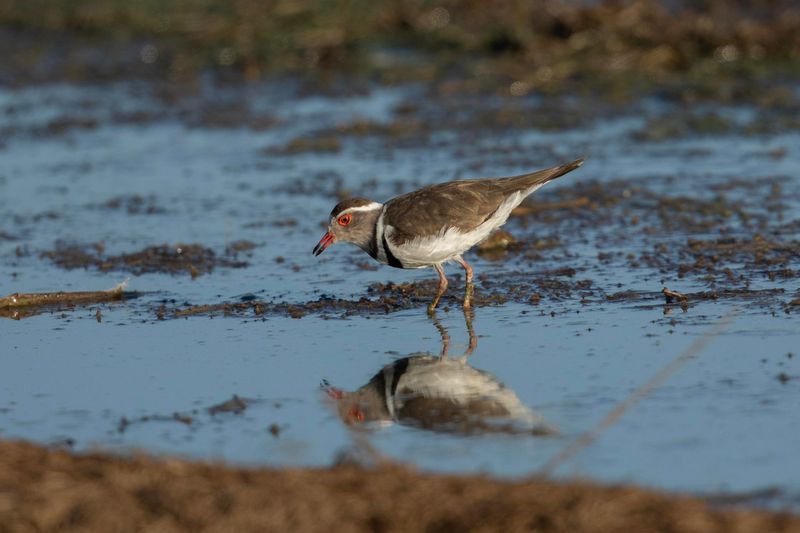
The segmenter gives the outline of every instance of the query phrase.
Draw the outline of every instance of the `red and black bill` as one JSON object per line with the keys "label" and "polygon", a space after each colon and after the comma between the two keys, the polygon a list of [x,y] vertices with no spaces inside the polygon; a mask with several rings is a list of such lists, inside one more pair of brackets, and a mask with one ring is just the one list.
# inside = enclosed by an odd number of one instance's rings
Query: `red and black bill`
{"label": "red and black bill", "polygon": [[329,230],[321,239],[318,243],[313,250],[313,254],[316,256],[320,255],[325,249],[335,242],[335,238],[334,234]]}

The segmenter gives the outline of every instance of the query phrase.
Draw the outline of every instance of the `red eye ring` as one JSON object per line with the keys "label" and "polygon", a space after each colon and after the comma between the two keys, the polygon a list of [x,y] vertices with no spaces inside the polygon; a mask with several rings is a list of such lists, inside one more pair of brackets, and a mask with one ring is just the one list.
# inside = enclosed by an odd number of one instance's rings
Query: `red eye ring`
{"label": "red eye ring", "polygon": [[352,422],[360,423],[364,421],[365,417],[364,414],[358,406],[352,406],[348,412],[348,416]]}
{"label": "red eye ring", "polygon": [[350,224],[352,220],[352,214],[348,213],[339,217],[337,221],[340,226],[346,226]]}

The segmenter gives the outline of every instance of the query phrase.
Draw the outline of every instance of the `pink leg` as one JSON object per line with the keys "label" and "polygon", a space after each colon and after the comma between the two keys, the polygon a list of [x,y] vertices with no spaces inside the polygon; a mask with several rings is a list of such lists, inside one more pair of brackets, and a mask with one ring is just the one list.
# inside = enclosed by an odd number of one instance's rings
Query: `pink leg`
{"label": "pink leg", "polygon": [[448,285],[448,281],[446,277],[443,268],[439,263],[433,266],[437,272],[439,276],[439,284],[436,296],[434,298],[428,307],[428,314],[434,314],[436,306],[437,306],[441,297],[447,289]]}
{"label": "pink leg", "polygon": [[466,276],[466,283],[465,294],[463,302],[463,307],[466,311],[471,308],[471,300],[473,292],[473,281],[474,273],[472,267],[460,256],[455,259],[457,260],[465,270]]}
{"label": "pink leg", "polygon": [[466,274],[466,284],[472,284],[473,282],[474,273],[472,267],[463,259],[464,258],[460,256],[455,259],[457,260],[465,270]]}

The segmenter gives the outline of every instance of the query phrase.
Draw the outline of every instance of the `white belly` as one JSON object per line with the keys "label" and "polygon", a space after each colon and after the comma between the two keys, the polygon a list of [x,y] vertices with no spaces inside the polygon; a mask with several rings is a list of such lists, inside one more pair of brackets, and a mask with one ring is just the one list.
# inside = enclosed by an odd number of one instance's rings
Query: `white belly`
{"label": "white belly", "polygon": [[[419,237],[402,245],[393,245],[387,242],[393,255],[399,259],[405,268],[422,268],[446,262],[460,255],[486,237],[476,231],[464,233],[455,228],[442,228],[439,233],[431,236]],[[391,227],[387,227],[387,236],[391,235]]]}
{"label": "white belly", "polygon": [[388,225],[384,228],[391,253],[402,263],[404,268],[422,268],[446,262],[459,256],[469,249],[485,239],[496,229],[505,223],[511,212],[522,200],[528,194],[515,193],[503,202],[491,217],[473,230],[465,233],[454,227],[442,227],[436,234],[418,237],[401,245],[392,244],[391,239],[393,228]]}

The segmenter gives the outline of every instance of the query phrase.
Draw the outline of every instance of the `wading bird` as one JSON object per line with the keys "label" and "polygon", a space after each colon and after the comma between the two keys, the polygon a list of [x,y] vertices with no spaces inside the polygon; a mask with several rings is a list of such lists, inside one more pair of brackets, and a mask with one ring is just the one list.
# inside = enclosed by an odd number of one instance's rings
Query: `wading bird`
{"label": "wading bird", "polygon": [[449,261],[456,261],[465,269],[467,282],[463,304],[464,308],[470,308],[473,288],[473,269],[463,258],[462,254],[483,240],[506,222],[512,210],[528,196],[545,184],[577,168],[584,162],[582,158],[567,164],[513,177],[461,180],[432,185],[394,198],[382,204],[365,198],[355,198],[343,201],[334,207],[330,215],[329,229],[312,251],[317,256],[333,243],[343,241],[355,244],[380,263],[403,269],[433,267],[439,275],[438,292],[427,308],[432,315],[448,284],[442,265]]}

